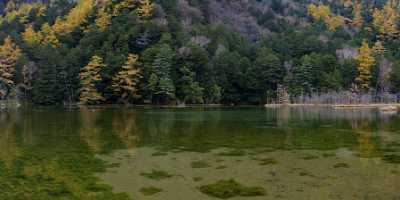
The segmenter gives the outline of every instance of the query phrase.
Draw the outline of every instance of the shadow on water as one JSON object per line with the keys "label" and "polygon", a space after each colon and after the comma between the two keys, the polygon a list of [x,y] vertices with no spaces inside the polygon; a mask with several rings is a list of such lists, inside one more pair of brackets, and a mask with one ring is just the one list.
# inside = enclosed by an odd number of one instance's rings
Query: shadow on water
{"label": "shadow on water", "polygon": [[[296,196],[288,190],[309,192],[309,196],[304,195],[304,200],[308,197],[330,197],[334,198],[335,194],[314,193],[306,184],[316,184],[315,190],[341,182],[343,187],[335,187],[330,191],[343,192],[350,172],[359,175],[359,181],[369,182],[373,185],[399,184],[400,172],[398,161],[400,153],[400,118],[396,115],[382,115],[375,109],[342,109],[336,110],[324,107],[316,108],[299,107],[274,109],[254,108],[191,108],[183,109],[161,108],[84,108],[69,110],[45,108],[37,109],[25,109],[0,113],[0,199],[127,199],[132,198],[139,199],[143,197],[143,188],[161,188],[150,197],[165,200],[182,198],[203,199],[209,198],[197,189],[202,185],[223,181],[211,177],[230,178],[242,182],[246,185],[268,185],[270,180],[282,181],[272,188],[265,188],[269,198],[273,199],[285,194]],[[165,170],[174,175],[164,183],[152,182],[139,175],[152,170]],[[207,162],[208,168],[192,168],[193,163]],[[369,173],[376,169],[381,170],[374,183]],[[366,189],[362,190],[369,198],[381,193]],[[390,187],[385,192],[386,197],[396,197]],[[342,197],[361,194],[346,192]],[[258,172],[264,172],[266,177],[258,177]],[[181,188],[170,188],[174,185],[186,185]],[[301,179],[297,180],[293,174],[301,174]],[[386,179],[386,183],[381,183],[379,178]],[[267,197],[252,197],[252,199],[263,199]],[[352,185],[353,189],[357,191],[358,187]],[[297,168],[292,165],[293,161],[297,164]],[[317,165],[325,166],[313,169]]]}

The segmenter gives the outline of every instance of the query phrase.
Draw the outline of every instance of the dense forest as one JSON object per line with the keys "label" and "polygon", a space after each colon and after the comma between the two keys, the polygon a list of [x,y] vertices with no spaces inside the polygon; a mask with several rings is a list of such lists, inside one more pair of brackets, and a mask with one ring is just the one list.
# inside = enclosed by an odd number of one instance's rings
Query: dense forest
{"label": "dense forest", "polygon": [[0,42],[0,99],[25,101],[40,105],[93,104],[109,104],[113,103],[134,104],[258,104],[277,102],[281,90],[288,94],[293,102],[316,98],[329,102],[341,102],[345,98],[367,96],[368,101],[397,101],[397,95],[400,91],[400,11],[400,0],[344,0],[338,1],[282,0],[82,0],[78,1],[64,0],[10,0],[0,2]]}

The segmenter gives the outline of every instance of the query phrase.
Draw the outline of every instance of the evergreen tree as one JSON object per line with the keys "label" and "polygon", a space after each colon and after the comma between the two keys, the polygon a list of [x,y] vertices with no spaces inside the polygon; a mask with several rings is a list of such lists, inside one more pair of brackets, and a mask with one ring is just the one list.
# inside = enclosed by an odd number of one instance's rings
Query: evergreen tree
{"label": "evergreen tree", "polygon": [[194,75],[195,75],[188,67],[184,66],[179,69],[179,77],[176,84],[177,90],[177,95],[178,99],[179,99],[186,103],[202,103],[204,102],[203,97],[203,91],[204,89],[200,86],[198,82],[194,81]]}
{"label": "evergreen tree", "polygon": [[82,69],[79,75],[81,82],[80,96],[79,100],[81,104],[95,104],[105,100],[99,92],[96,87],[96,83],[101,80],[100,71],[106,66],[103,64],[103,60],[102,58],[97,56],[93,56],[88,64],[84,67]]}
{"label": "evergreen tree", "polygon": [[171,70],[174,54],[171,48],[168,44],[162,44],[158,46],[159,50],[155,56],[154,60],[151,65],[151,70],[147,88],[149,90],[152,101],[156,103],[162,103],[174,98],[175,96],[175,87],[171,75]]}

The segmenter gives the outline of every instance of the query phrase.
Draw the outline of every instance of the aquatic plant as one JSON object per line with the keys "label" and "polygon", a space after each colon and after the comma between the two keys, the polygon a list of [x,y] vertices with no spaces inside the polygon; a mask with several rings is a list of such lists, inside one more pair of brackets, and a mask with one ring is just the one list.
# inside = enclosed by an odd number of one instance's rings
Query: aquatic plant
{"label": "aquatic plant", "polygon": [[142,172],[141,175],[147,178],[155,180],[160,180],[172,177],[174,175],[172,175],[165,171],[159,170],[153,170],[150,172]]}
{"label": "aquatic plant", "polygon": [[199,187],[199,190],[203,193],[217,198],[226,199],[239,196],[264,196],[266,193],[265,189],[261,187],[250,187],[244,186],[232,179],[228,180],[221,180],[215,183]]}
{"label": "aquatic plant", "polygon": [[223,165],[219,166],[218,166],[214,169],[224,169],[228,167],[224,165]]}
{"label": "aquatic plant", "polygon": [[319,157],[318,156],[310,155],[307,155],[300,157],[301,159],[308,160],[318,159]]}
{"label": "aquatic plant", "polygon": [[346,163],[338,163],[333,166],[335,168],[349,168],[350,166]]}
{"label": "aquatic plant", "polygon": [[400,164],[400,155],[390,154],[391,155],[386,155],[381,159],[388,163],[396,164]]}
{"label": "aquatic plant", "polygon": [[195,161],[191,163],[191,167],[194,168],[206,168],[211,167],[207,162],[203,161]]}
{"label": "aquatic plant", "polygon": [[151,196],[156,194],[162,192],[162,189],[151,186],[149,187],[144,187],[140,189],[140,191],[143,195],[147,196]]}
{"label": "aquatic plant", "polygon": [[264,165],[269,165],[278,164],[278,161],[273,158],[265,158],[261,159],[257,159],[260,161],[259,165],[266,166]]}
{"label": "aquatic plant", "polygon": [[193,180],[194,182],[198,182],[203,180],[203,178],[201,177],[194,177]]}
{"label": "aquatic plant", "polygon": [[246,155],[246,152],[242,150],[230,150],[232,151],[223,152],[218,154],[218,155],[223,156],[242,156]]}

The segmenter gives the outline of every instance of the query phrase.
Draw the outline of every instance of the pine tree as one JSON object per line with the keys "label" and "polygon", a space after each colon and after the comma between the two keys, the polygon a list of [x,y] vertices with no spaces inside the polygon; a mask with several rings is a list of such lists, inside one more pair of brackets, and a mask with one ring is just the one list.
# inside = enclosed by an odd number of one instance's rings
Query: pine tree
{"label": "pine tree", "polygon": [[132,99],[138,98],[139,96],[137,93],[138,90],[137,85],[139,81],[140,75],[140,71],[137,67],[137,62],[139,58],[139,56],[134,54],[129,54],[129,55],[126,62],[124,66],[122,66],[122,70],[116,74],[116,75],[113,79],[112,87],[113,87],[115,93],[117,93],[120,98],[125,102],[126,102]]}
{"label": "pine tree", "polygon": [[204,102],[203,97],[203,92],[204,88],[200,87],[199,83],[194,80],[195,75],[188,67],[184,66],[179,69],[179,77],[180,77],[177,81],[177,94],[178,98],[186,103],[202,103]]}
{"label": "pine tree", "polygon": [[3,98],[7,98],[11,89],[15,86],[14,78],[14,74],[16,66],[16,64],[18,60],[21,55],[21,51],[18,46],[15,45],[10,37],[7,37],[4,41],[3,45],[1,46],[0,47],[0,99]]}
{"label": "pine tree", "polygon": [[139,6],[138,10],[139,16],[143,19],[147,19],[151,17],[153,12],[154,6],[151,0],[139,0]]}
{"label": "pine tree", "polygon": [[369,89],[370,87],[372,77],[371,72],[371,68],[375,63],[375,59],[373,56],[373,51],[369,46],[368,42],[364,40],[359,50],[359,55],[355,58],[358,62],[358,75],[355,80],[357,84],[358,88],[357,89],[361,91],[365,91]]}
{"label": "pine tree", "polygon": [[171,70],[172,60],[174,56],[174,52],[168,44],[163,44],[159,46],[159,50],[154,60],[151,65],[151,70],[149,79],[148,84],[148,88],[153,101],[157,103],[161,103],[175,97],[175,87],[171,75]]}
{"label": "pine tree", "polygon": [[98,91],[95,84],[99,81],[101,80],[100,72],[102,68],[106,67],[103,63],[103,59],[97,56],[93,56],[90,61],[89,64],[84,67],[79,74],[81,86],[80,93],[80,99],[79,99],[81,104],[94,104],[104,100],[102,96]]}

